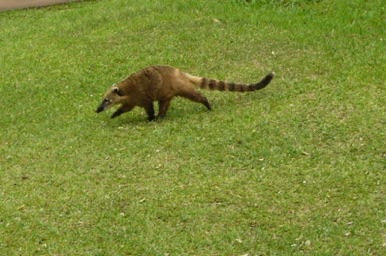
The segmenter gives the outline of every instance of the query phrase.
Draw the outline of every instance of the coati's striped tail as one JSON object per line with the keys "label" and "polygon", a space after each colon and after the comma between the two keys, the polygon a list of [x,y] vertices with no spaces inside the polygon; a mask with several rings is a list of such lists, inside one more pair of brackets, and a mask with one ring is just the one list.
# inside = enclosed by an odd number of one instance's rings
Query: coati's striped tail
{"label": "coati's striped tail", "polygon": [[198,80],[197,77],[193,77],[195,78],[193,82],[197,86],[202,89],[217,90],[221,91],[242,92],[254,91],[257,90],[262,89],[268,85],[271,81],[273,79],[274,75],[273,73],[270,73],[264,77],[261,81],[255,84],[248,84],[250,85],[232,83],[210,79],[203,77]]}

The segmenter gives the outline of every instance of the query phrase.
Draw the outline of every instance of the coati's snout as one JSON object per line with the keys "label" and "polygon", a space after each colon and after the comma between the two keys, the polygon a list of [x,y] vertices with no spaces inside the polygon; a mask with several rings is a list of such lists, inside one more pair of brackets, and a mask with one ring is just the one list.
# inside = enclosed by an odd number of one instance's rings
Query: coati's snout
{"label": "coati's snout", "polygon": [[102,101],[95,111],[96,113],[100,113],[101,112],[108,109],[115,104],[117,104],[118,98],[120,97],[119,92],[119,88],[114,85],[109,89],[107,90]]}
{"label": "coati's snout", "polygon": [[101,103],[96,110],[96,113],[99,113],[103,111],[108,109],[108,108],[112,106],[112,101],[108,99],[103,99]]}
{"label": "coati's snout", "polygon": [[95,111],[95,112],[99,113],[106,109],[108,104],[108,100],[104,99]]}

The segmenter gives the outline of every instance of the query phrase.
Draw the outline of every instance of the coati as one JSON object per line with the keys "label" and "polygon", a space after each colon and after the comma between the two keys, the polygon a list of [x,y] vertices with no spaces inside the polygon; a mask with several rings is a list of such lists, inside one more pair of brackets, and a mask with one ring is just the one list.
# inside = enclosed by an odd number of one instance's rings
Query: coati
{"label": "coati", "polygon": [[156,119],[154,111],[153,102],[158,100],[159,109],[158,118],[165,116],[171,101],[175,96],[180,96],[202,104],[210,111],[211,107],[206,97],[195,90],[195,87],[205,89],[224,91],[241,92],[253,91],[261,89],[267,86],[271,81],[274,75],[270,73],[264,77],[261,81],[255,84],[245,85],[225,82],[191,75],[183,72],[173,67],[167,66],[149,66],[131,75],[117,84],[108,89],[104,95],[102,101],[96,110],[97,114],[115,105],[121,105],[111,116],[111,119],[131,110],[136,106],[143,107],[148,115],[148,121]]}

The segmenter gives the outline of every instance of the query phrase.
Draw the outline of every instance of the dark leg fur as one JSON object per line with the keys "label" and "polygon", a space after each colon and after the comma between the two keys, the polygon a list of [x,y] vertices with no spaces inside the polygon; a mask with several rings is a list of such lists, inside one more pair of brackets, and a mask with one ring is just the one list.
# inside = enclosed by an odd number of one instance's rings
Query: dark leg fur
{"label": "dark leg fur", "polygon": [[110,118],[114,118],[122,114],[123,112],[124,111],[120,108],[114,112],[110,117]]}
{"label": "dark leg fur", "polygon": [[205,97],[205,102],[202,103],[207,107],[207,108],[210,112],[212,109],[209,103]]}
{"label": "dark leg fur", "polygon": [[211,110],[211,107],[206,97],[195,91],[190,91],[186,92],[183,92],[178,95],[180,96],[189,99],[195,102],[201,103],[206,106],[207,109],[210,110]]}
{"label": "dark leg fur", "polygon": [[162,100],[158,102],[159,108],[159,112],[157,117],[160,118],[164,117],[165,116],[171,101],[171,99],[167,99],[169,100]]}
{"label": "dark leg fur", "polygon": [[153,121],[155,119],[155,115],[153,103],[151,102],[147,104],[144,107],[146,112],[148,116],[148,121]]}
{"label": "dark leg fur", "polygon": [[111,118],[114,118],[126,112],[128,112],[133,109],[134,106],[131,106],[125,105],[123,106],[122,106],[114,112],[111,116]]}

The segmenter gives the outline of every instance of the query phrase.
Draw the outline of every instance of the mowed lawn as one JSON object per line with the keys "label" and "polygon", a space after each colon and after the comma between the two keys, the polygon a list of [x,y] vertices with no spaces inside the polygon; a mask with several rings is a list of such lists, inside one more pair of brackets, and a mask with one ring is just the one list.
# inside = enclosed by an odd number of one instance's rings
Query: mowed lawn
{"label": "mowed lawn", "polygon": [[[237,0],[99,0],[67,4],[45,8],[0,12],[0,136],[0,255],[353,255],[386,255],[386,93],[386,9],[383,0],[364,1],[322,0],[318,1],[294,0],[249,1]],[[157,64],[174,66],[191,74],[241,83],[255,83],[272,70],[277,75],[267,88],[251,93],[202,91],[214,109],[208,112],[203,105],[179,98],[174,100],[166,118],[147,123],[145,111],[138,108],[115,119],[108,118],[113,111],[94,113],[106,88],[144,67]]]}

